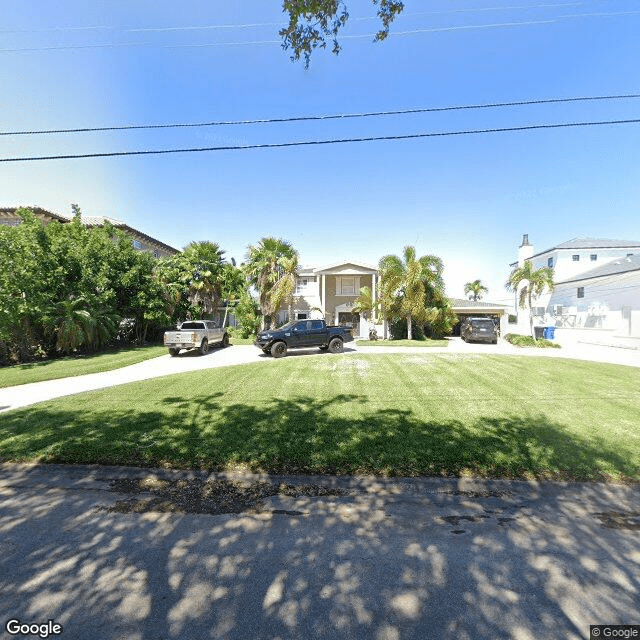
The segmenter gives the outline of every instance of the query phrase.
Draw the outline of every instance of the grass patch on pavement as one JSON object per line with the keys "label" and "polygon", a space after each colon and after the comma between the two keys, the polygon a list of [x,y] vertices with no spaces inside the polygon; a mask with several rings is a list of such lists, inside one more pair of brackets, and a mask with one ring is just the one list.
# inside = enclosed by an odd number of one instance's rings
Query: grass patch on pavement
{"label": "grass patch on pavement", "polygon": [[397,340],[377,340],[373,341],[369,340],[359,340],[355,343],[359,346],[372,346],[395,347],[444,347],[448,346],[448,340],[444,339],[438,340],[432,339],[416,340],[401,339]]}
{"label": "grass patch on pavement", "polygon": [[106,371],[117,369],[169,353],[164,346],[146,346],[144,347],[136,347],[105,353],[93,355],[61,358],[0,368],[0,388],[24,384]]}
{"label": "grass patch on pavement", "polygon": [[473,475],[491,477],[597,480],[608,479],[640,481],[640,369],[572,360],[511,356],[460,354],[392,354],[366,355],[312,355],[188,373],[86,393],[0,414],[0,460],[114,464],[219,470],[235,467],[267,472],[400,475]]}

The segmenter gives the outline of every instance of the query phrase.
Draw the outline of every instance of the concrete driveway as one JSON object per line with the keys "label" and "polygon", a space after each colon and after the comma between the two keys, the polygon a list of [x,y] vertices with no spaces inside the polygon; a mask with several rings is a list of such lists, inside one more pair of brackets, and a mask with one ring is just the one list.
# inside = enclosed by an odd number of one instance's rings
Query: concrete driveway
{"label": "concrete driveway", "polygon": [[[27,406],[55,398],[82,392],[189,371],[251,363],[273,364],[273,358],[266,356],[256,347],[248,345],[240,345],[222,349],[215,349],[201,357],[197,351],[183,352],[176,358],[166,355],[112,371],[41,382],[0,389],[0,412]],[[383,353],[389,354],[396,353],[474,353],[578,359],[640,367],[640,350],[620,348],[609,346],[574,343],[567,344],[561,349],[518,348],[500,339],[497,345],[477,343],[465,343],[459,338],[450,338],[448,347],[410,347],[356,346],[355,342],[345,345],[344,355]],[[331,354],[321,353],[315,348],[290,351],[288,357],[335,357]]]}
{"label": "concrete driveway", "polygon": [[[372,478],[229,476],[119,468],[39,466],[0,464],[0,606],[3,627],[10,618],[29,624],[50,621],[62,625],[64,640],[258,639],[441,640],[528,640],[587,639],[590,624],[640,623],[640,493],[637,486],[511,482],[462,479],[381,480]],[[167,499],[155,510],[144,507],[158,481],[190,483],[217,480],[245,486],[258,481],[294,485],[302,492],[297,496],[266,496],[250,510],[239,513],[173,512]],[[123,480],[139,481],[142,493],[122,493]],[[334,494],[314,497],[310,487]]]}

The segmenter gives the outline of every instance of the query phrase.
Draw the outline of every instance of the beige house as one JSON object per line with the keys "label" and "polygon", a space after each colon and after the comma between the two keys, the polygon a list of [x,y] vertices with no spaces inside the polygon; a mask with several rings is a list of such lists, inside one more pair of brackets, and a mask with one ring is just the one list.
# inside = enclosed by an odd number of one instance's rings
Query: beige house
{"label": "beige house", "polygon": [[[167,257],[177,254],[178,250],[138,230],[131,227],[122,221],[104,216],[88,216],[82,215],[81,220],[86,226],[91,227],[101,226],[107,221],[132,237],[133,245],[137,250],[150,252],[157,258]],[[46,225],[53,221],[64,223],[70,222],[72,218],[48,211],[36,206],[25,206],[29,209]],[[21,219],[16,213],[18,207],[0,207],[0,224],[15,226],[21,223]]]}
{"label": "beige house", "polygon": [[[368,287],[372,292],[374,300],[378,297],[380,277],[376,266],[352,261],[347,261],[316,268],[304,268],[300,270],[294,300],[292,320],[311,318],[324,318],[327,323],[351,327],[355,336],[368,337],[369,328],[374,327],[380,336],[384,335],[384,328],[376,314],[365,313],[361,314],[353,312],[353,307],[361,287]],[[467,316],[480,316],[491,317],[506,334],[507,306],[488,302],[474,302],[463,299],[451,299],[452,308],[461,320]],[[284,323],[288,318],[288,310],[284,307],[279,311],[278,324]],[[454,327],[453,335],[459,335],[459,324]]]}
{"label": "beige house", "polygon": [[[328,324],[337,324],[351,327],[355,335],[366,335],[370,322],[377,323],[377,318],[366,318],[352,311],[361,287],[369,287],[376,299],[379,282],[379,276],[376,266],[350,261],[336,263],[317,268],[304,268],[300,270],[295,293],[292,319],[319,318],[325,319]],[[279,313],[278,324],[283,323],[288,317],[287,308],[282,308]]]}

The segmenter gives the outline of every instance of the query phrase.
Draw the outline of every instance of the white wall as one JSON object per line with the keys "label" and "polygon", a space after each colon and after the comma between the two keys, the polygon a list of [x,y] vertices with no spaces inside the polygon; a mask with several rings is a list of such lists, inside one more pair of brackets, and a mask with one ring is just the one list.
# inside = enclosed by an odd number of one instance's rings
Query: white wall
{"label": "white wall", "polygon": [[[564,249],[549,251],[533,258],[532,263],[535,270],[548,266],[548,259],[553,257],[554,279],[557,282],[571,278],[608,263],[616,259],[623,258],[637,250],[630,248],[612,248],[610,249]],[[573,255],[579,255],[579,261],[573,261]],[[597,255],[596,261],[591,261],[591,255]]]}
{"label": "white wall", "polygon": [[[614,331],[620,335],[640,336],[640,270],[621,274],[557,285],[549,300],[547,310],[551,313],[556,305],[561,305],[566,316],[575,316],[575,326],[581,328],[590,328]],[[584,287],[584,298],[577,298],[578,287]],[[627,317],[623,317],[623,307],[630,307]],[[573,318],[569,317],[564,320],[565,324]],[[629,326],[629,314],[631,318],[631,326]]]}

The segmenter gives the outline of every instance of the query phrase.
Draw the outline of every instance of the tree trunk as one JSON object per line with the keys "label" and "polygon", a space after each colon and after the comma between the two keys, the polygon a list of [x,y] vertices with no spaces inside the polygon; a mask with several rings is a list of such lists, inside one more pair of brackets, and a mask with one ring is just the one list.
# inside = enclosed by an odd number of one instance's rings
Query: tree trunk
{"label": "tree trunk", "polygon": [[410,313],[408,316],[407,314],[407,328],[408,340],[412,340],[412,317]]}

